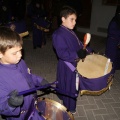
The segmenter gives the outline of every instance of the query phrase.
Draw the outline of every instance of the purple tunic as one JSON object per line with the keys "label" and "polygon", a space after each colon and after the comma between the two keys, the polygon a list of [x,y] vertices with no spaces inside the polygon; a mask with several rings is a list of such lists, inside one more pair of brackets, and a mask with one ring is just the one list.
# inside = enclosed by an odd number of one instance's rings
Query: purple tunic
{"label": "purple tunic", "polygon": [[[45,32],[41,30],[36,28],[36,26],[34,26],[34,22],[35,23],[40,26],[44,28],[48,28],[48,27],[50,23],[44,19],[46,18],[44,17],[47,17],[46,11],[41,8],[41,3],[38,1],[33,1],[28,5],[27,9],[27,13],[31,18],[32,23],[33,37],[33,46],[36,47],[43,47],[41,46],[46,44],[46,41]],[[40,7],[37,7],[36,4],[39,4]]]}
{"label": "purple tunic", "polygon": [[120,47],[118,50],[118,44],[120,44],[120,28],[117,24],[114,18],[113,18],[108,27],[108,35],[107,40],[105,53],[108,58],[110,58],[114,65],[115,70],[120,69]]}
{"label": "purple tunic", "polygon": [[32,18],[33,30],[33,46],[36,47],[38,46],[41,47],[43,43],[44,46],[46,43],[46,41],[45,32],[40,30],[35,27],[37,26],[34,26],[34,22],[35,23],[40,26],[45,28],[49,28],[47,27],[49,24],[44,18],[40,18],[34,17]]}
{"label": "purple tunic", "polygon": [[[66,92],[73,93],[79,94],[78,93],[78,91],[76,89],[76,73],[71,71],[67,65],[66,65],[64,61],[71,63],[75,68],[77,64],[75,61],[76,58],[78,58],[77,53],[78,50],[83,48],[83,46],[82,42],[80,42],[76,35],[73,31],[68,29],[63,26],[60,26],[53,34],[52,39],[53,37],[53,46],[55,49],[57,56],[59,60],[58,59],[57,73],[57,77],[58,83],[57,87],[62,90]],[[64,106],[69,110],[72,111],[76,109],[76,100],[77,99],[66,96],[60,96],[60,97],[63,101]]]}
{"label": "purple tunic", "polygon": [[[8,96],[10,92],[16,89],[19,92],[30,89],[31,88],[35,87],[35,86],[40,84],[40,82],[44,79],[41,77],[39,77],[35,75],[29,73],[28,70],[28,69],[24,61],[22,60],[17,64],[8,65],[0,64],[0,114],[3,115],[7,116],[6,120],[24,120],[28,110],[32,107],[31,103],[33,100],[33,94],[24,96],[24,101],[23,105],[15,108],[10,107],[8,104],[7,100],[9,96]],[[33,116],[35,120],[45,120],[38,115],[36,111],[35,112],[34,116]],[[26,111],[25,113],[21,113],[22,111]]]}

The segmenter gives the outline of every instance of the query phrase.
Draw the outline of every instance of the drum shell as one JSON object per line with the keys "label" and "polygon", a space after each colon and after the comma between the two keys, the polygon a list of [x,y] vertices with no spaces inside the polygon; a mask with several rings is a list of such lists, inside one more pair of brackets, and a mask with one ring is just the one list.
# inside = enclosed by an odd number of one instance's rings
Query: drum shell
{"label": "drum shell", "polygon": [[87,56],[85,61],[83,64],[80,60],[77,66],[77,70],[79,75],[80,84],[79,84],[81,96],[82,94],[99,95],[107,90],[112,84],[114,72],[114,67],[112,63],[113,62],[109,62],[108,58],[107,58],[104,56],[96,54],[92,54],[88,56]]}
{"label": "drum shell", "polygon": [[89,79],[81,76],[82,75],[79,76],[80,82],[80,90],[84,90],[97,91],[101,90],[106,87],[108,86],[106,85],[108,85],[110,81],[108,79],[112,74],[113,76],[114,71],[113,73],[113,69],[112,68],[111,72],[105,75],[98,78],[95,78],[91,79],[93,78]]}
{"label": "drum shell", "polygon": [[36,109],[40,115],[42,115],[45,119],[52,120],[74,120],[74,116],[69,112],[71,111],[68,111],[66,107],[65,107],[59,103],[55,101],[48,98],[41,98],[39,96],[35,102],[35,105]]}

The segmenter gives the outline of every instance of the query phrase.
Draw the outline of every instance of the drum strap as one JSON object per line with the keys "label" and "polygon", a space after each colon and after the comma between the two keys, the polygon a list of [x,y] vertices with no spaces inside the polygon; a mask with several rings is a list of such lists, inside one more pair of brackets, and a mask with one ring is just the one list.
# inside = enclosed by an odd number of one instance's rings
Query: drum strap
{"label": "drum strap", "polygon": [[64,61],[65,64],[69,67],[72,72],[76,71],[76,69],[70,62]]}
{"label": "drum strap", "polygon": [[70,62],[64,61],[64,62],[69,68],[72,72],[76,72],[76,90],[78,91],[79,89],[79,75],[77,71],[76,70],[76,69]]}

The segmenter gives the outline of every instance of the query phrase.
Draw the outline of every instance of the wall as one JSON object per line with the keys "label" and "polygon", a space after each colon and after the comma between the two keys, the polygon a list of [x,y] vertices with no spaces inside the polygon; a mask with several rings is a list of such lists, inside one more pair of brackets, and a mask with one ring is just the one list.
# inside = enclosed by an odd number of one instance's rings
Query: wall
{"label": "wall", "polygon": [[114,15],[116,10],[116,6],[112,6],[102,5],[102,0],[91,0],[92,2],[92,10],[91,17],[90,28],[84,28],[78,27],[77,29],[78,31],[86,33],[86,32],[90,32],[92,34],[105,37],[107,36],[107,31],[108,25],[110,21]]}

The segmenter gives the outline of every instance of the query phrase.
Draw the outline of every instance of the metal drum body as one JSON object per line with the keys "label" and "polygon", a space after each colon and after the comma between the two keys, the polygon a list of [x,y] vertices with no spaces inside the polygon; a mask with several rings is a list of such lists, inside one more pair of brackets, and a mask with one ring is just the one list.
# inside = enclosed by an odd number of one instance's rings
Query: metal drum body
{"label": "metal drum body", "polygon": [[93,55],[87,55],[84,61],[85,62],[79,61],[77,65],[77,70],[79,74],[80,82],[80,93],[81,95],[86,94],[95,95],[99,95],[106,91],[111,86],[113,79],[113,67],[111,62],[104,56],[96,54],[91,54]]}
{"label": "metal drum body", "polygon": [[59,103],[53,100],[46,98],[39,98],[39,96],[35,102],[35,105],[36,109],[39,113],[40,114],[47,120],[74,120],[74,118],[72,114],[68,111],[67,111],[66,107],[65,107]]}

